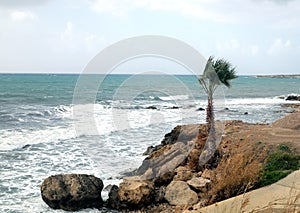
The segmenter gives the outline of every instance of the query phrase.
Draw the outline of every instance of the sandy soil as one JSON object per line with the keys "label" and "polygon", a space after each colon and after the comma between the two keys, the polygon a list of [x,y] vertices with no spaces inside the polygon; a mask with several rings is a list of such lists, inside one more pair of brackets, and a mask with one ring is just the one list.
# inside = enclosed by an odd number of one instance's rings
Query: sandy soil
{"label": "sandy soil", "polygon": [[186,210],[182,213],[230,213],[241,212],[248,213],[252,212],[261,213],[267,213],[271,212],[280,213],[296,213],[300,212],[300,170],[294,172],[285,178],[269,186],[265,187],[246,193],[242,195],[225,200],[209,206],[208,207],[192,210]]}

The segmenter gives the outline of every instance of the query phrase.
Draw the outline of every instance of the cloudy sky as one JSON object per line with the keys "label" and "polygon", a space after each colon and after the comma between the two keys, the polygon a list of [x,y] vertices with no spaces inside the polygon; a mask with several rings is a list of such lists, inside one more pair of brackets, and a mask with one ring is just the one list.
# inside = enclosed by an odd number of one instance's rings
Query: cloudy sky
{"label": "cloudy sky", "polygon": [[60,72],[73,73],[80,73],[91,59],[104,48],[120,40],[134,36],[145,35],[158,35],[169,36],[180,40],[194,47],[207,58],[211,55],[227,59],[236,66],[239,75],[270,74],[300,74],[300,68],[299,64],[300,54],[300,1],[294,0],[194,0],[58,0],[0,0],[0,72],[25,72],[56,73]]}

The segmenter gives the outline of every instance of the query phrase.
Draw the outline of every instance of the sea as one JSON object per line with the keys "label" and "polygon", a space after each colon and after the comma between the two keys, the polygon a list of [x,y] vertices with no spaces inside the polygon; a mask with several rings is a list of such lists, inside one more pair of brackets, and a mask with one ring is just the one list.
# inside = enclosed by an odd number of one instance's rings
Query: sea
{"label": "sea", "polygon": [[[117,184],[121,181],[123,173],[137,169],[145,157],[143,154],[148,146],[159,144],[165,134],[171,131],[176,125],[199,123],[205,123],[205,110],[207,102],[207,97],[196,76],[190,75],[112,75],[100,76],[73,74],[0,74],[0,212],[22,213],[27,212],[65,212],[61,210],[53,210],[46,205],[41,198],[40,185],[45,178],[51,175],[66,173],[81,173],[95,175],[103,180],[105,187],[113,184]],[[216,120],[240,120],[252,123],[270,123],[292,112],[292,108],[282,107],[283,104],[296,103],[300,102],[284,100],[289,94],[300,94],[300,79],[286,78],[259,78],[252,76],[240,76],[231,82],[232,86],[227,88],[220,85],[215,93],[214,99]],[[78,212],[102,212],[94,209],[86,209]],[[107,199],[108,191],[103,191],[103,198]]]}

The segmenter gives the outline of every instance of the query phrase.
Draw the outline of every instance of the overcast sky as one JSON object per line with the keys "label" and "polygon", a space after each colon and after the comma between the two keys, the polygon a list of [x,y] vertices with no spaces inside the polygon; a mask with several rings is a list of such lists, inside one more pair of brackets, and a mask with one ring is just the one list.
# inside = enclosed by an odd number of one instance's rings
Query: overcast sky
{"label": "overcast sky", "polygon": [[91,59],[104,48],[120,40],[134,36],[145,35],[161,35],[173,37],[189,44],[195,48],[207,58],[211,55],[227,59],[236,66],[239,75],[270,74],[300,74],[300,1],[293,0],[183,0],[68,0],[0,0],[0,72],[26,72],[55,73],[59,72],[74,73],[80,73]]}

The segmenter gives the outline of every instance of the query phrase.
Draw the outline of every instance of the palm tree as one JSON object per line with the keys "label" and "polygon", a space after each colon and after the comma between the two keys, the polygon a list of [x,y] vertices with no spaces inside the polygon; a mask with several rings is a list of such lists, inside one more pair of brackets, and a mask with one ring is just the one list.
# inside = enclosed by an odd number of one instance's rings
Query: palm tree
{"label": "palm tree", "polygon": [[204,89],[208,96],[208,103],[206,113],[206,118],[208,133],[210,133],[212,138],[214,139],[215,137],[215,122],[214,118],[213,99],[213,95],[217,88],[222,84],[226,86],[226,87],[230,87],[231,86],[230,81],[238,77],[236,75],[235,68],[229,62],[223,59],[219,59],[215,61],[214,62],[214,57],[210,56],[207,62],[203,75],[198,78],[199,83],[203,86]]}

